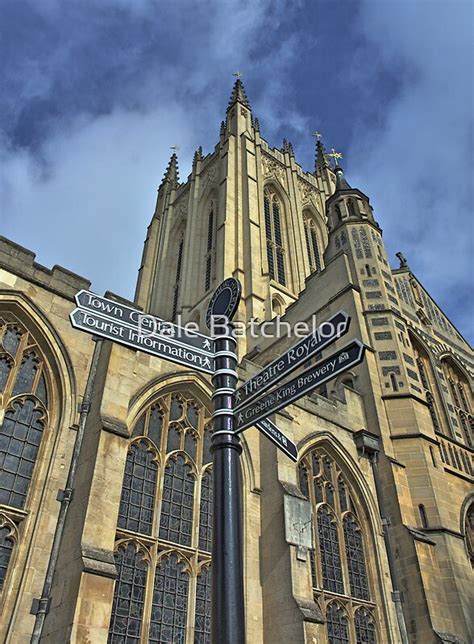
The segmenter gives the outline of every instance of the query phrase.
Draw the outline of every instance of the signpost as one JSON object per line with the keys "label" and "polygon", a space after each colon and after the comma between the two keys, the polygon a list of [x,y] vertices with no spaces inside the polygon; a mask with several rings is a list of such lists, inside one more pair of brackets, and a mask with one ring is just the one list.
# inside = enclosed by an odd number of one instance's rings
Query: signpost
{"label": "signpost", "polygon": [[345,334],[349,330],[350,318],[344,311],[340,311],[327,321],[323,322],[315,331],[302,339],[285,353],[270,363],[255,376],[246,381],[236,392],[236,408],[240,408],[274,384],[301,366],[313,356]]}
{"label": "signpost", "polygon": [[211,375],[213,386],[213,429],[211,445],[213,457],[212,640],[216,644],[243,644],[245,637],[242,537],[240,456],[242,448],[238,434],[254,425],[294,462],[298,460],[297,446],[267,417],[363,360],[365,348],[359,340],[355,340],[284,384],[278,383],[348,331],[351,318],[344,312],[340,311],[237,389],[237,365],[236,344],[231,321],[237,309],[241,295],[240,281],[230,277],[216,289],[208,308],[206,322],[214,332],[213,338],[150,315],[133,308],[84,290],[76,295],[77,308],[70,314],[71,323],[76,328],[124,345]]}
{"label": "signpost", "polygon": [[354,340],[335,353],[306,370],[296,377],[257,399],[235,409],[235,431],[238,433],[253,425],[258,421],[286,406],[310,392],[316,387],[323,384],[348,369],[360,363],[363,359],[365,348],[359,340]]}
{"label": "signpost", "polygon": [[231,320],[239,304],[241,288],[237,280],[230,278],[222,283],[216,290],[210,302],[206,319],[209,328],[216,319],[219,324],[214,340],[215,352],[215,371],[212,376],[213,388],[213,430],[211,442],[211,449],[213,456],[213,523],[212,546],[212,602],[211,641],[216,644],[243,644],[245,640],[245,617],[244,608],[242,532],[240,455],[242,450],[239,438],[234,431],[234,394],[238,377],[237,372],[236,340],[232,332]]}

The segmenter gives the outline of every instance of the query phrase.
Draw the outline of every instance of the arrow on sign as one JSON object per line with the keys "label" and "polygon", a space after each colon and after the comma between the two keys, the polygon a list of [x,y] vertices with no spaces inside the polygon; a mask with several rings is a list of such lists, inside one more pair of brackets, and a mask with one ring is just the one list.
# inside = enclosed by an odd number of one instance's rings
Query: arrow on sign
{"label": "arrow on sign", "polygon": [[292,460],[296,463],[298,460],[298,453],[296,445],[271,421],[266,418],[255,423],[255,426],[277,446],[281,450]]}
{"label": "arrow on sign", "polygon": [[105,317],[81,308],[75,308],[69,316],[73,327],[116,342],[137,350],[207,373],[214,373],[214,358],[203,352],[191,347],[186,347],[176,342],[171,338],[159,335],[143,335],[138,325],[134,327],[114,319]]}
{"label": "arrow on sign", "polygon": [[345,334],[349,330],[350,318],[344,311],[340,311],[331,318],[323,323],[312,333],[305,337],[281,356],[273,361],[253,377],[248,380],[236,390],[235,397],[236,410],[240,408],[301,366],[310,358]]}
{"label": "arrow on sign", "polygon": [[327,358],[321,361],[314,366],[304,371],[298,376],[268,393],[242,407],[235,409],[234,414],[234,431],[238,433],[255,424],[260,420],[304,396],[314,389],[355,365],[359,364],[363,359],[365,347],[358,339],[353,341]]}

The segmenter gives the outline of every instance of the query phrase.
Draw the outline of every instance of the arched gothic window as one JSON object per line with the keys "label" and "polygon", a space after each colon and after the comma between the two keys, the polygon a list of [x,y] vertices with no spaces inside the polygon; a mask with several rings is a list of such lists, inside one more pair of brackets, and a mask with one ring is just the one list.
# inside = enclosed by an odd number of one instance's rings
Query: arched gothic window
{"label": "arched gothic window", "polygon": [[[150,642],[191,642],[189,634],[195,626],[194,642],[210,643],[210,563],[212,535],[212,477],[210,445],[211,429],[209,411],[199,400],[181,391],[167,393],[154,399],[141,414],[134,425],[125,467],[117,529],[117,563],[120,578],[116,583],[109,639],[110,644],[139,641],[134,636]],[[149,567],[149,573],[145,573],[143,590],[136,590],[141,601],[133,609],[133,613],[119,611],[120,599],[133,590],[130,580],[135,578],[129,568],[137,569],[139,578],[144,565]],[[133,616],[132,632],[137,633],[136,618],[138,614],[138,635],[128,633],[126,623]],[[127,571],[122,572],[123,551],[127,553]]]}
{"label": "arched gothic window", "polygon": [[178,307],[180,291],[182,272],[183,246],[184,248],[184,231],[179,238],[177,250],[177,257],[176,270],[175,281],[173,289],[172,319],[174,321],[176,318]]}
{"label": "arched gothic window", "polygon": [[47,368],[34,337],[21,325],[0,320],[0,413],[3,419],[0,429],[0,503],[3,507],[0,516],[0,590],[6,577],[8,566],[17,538],[16,526],[19,520],[17,510],[28,510],[28,494],[44,432],[48,422],[48,401]]}
{"label": "arched gothic window", "polygon": [[264,195],[264,207],[265,227],[268,268],[270,277],[284,286],[287,286],[287,281],[285,265],[285,252],[283,244],[283,237],[281,221],[282,213],[282,208],[280,200],[276,193],[269,188],[265,188]]}
{"label": "arched gothic window", "polygon": [[[375,618],[376,610],[373,591],[367,568],[366,541],[363,532],[363,526],[368,524],[359,516],[350,486],[335,461],[322,449],[315,448],[304,456],[299,466],[299,477],[301,493],[311,502],[313,518],[313,539],[315,550],[310,557],[314,598],[322,607],[326,606],[327,634],[329,644],[338,644],[342,642],[375,642]],[[370,630],[374,639],[363,639]],[[333,595],[340,595],[335,603]]]}
{"label": "arched gothic window", "polygon": [[310,214],[304,213],[304,224],[306,247],[311,273],[316,272],[320,272],[322,268],[320,250],[319,246],[317,228],[313,218]]}
{"label": "arched gothic window", "polygon": [[471,504],[466,513],[464,524],[464,529],[465,543],[468,556],[470,562],[472,567],[474,568],[474,503]]}
{"label": "arched gothic window", "polygon": [[215,221],[214,204],[211,202],[208,219],[206,257],[205,276],[205,291],[208,291],[211,285],[212,279],[212,272],[215,249]]}
{"label": "arched gothic window", "polygon": [[440,412],[441,404],[438,388],[435,381],[431,365],[429,356],[419,343],[413,338],[411,338],[417,366],[419,371],[420,379],[425,395],[434,430],[439,433],[447,433],[445,423],[441,421],[443,417]]}
{"label": "arched gothic window", "polygon": [[470,448],[474,447],[474,439],[473,428],[474,420],[471,403],[472,399],[472,395],[469,383],[459,367],[450,358],[442,359],[443,370],[449,389],[450,401],[454,408],[456,415],[458,424],[461,430],[465,442]]}

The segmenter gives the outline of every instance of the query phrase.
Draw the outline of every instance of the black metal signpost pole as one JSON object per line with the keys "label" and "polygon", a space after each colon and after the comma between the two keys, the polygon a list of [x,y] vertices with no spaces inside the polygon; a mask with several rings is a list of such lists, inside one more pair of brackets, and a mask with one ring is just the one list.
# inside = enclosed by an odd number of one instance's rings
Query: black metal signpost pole
{"label": "black metal signpost pole", "polygon": [[[225,324],[221,324],[214,333],[215,369],[212,379],[213,387],[213,430],[211,448],[213,455],[213,534],[212,561],[212,627],[211,632],[213,644],[245,644],[245,637],[244,591],[243,584],[242,513],[240,458],[242,450],[239,438],[233,433],[234,413],[234,396],[237,380],[237,371],[236,340],[232,333],[232,327],[229,321],[233,313],[229,313]],[[218,294],[222,293],[220,304],[225,296],[221,288],[229,282],[238,284],[237,304],[240,294],[240,284],[234,280],[227,280],[217,290],[213,299],[218,299]],[[216,314],[219,302],[210,305],[211,314]],[[223,313],[221,306],[219,313]]]}

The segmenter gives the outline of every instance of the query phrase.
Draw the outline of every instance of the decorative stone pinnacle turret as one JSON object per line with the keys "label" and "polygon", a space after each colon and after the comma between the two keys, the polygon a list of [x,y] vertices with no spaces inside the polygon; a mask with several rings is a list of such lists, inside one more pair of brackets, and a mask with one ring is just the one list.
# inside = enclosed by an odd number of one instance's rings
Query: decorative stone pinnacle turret
{"label": "decorative stone pinnacle turret", "polygon": [[234,85],[229,102],[228,106],[227,111],[237,102],[239,102],[250,110],[251,110],[250,104],[246,95],[245,89],[241,80],[237,78]]}
{"label": "decorative stone pinnacle turret", "polygon": [[220,130],[220,136],[224,136],[225,134],[226,126],[225,121],[221,121]]}
{"label": "decorative stone pinnacle turret", "polygon": [[317,136],[315,155],[315,173],[322,172],[322,170],[328,168],[329,164],[326,156],[326,152],[323,144],[320,138],[321,136],[319,132],[314,135]]}
{"label": "decorative stone pinnacle turret", "polygon": [[161,186],[162,185],[167,182],[172,188],[176,188],[178,184],[179,180],[179,172],[178,165],[177,156],[175,152],[173,152],[164,175]]}
{"label": "decorative stone pinnacle turret", "polygon": [[254,127],[256,131],[260,132],[260,123],[258,118],[255,118],[254,123]]}
{"label": "decorative stone pinnacle turret", "polygon": [[198,161],[202,160],[203,156],[202,152],[202,148],[200,145],[196,151],[195,151],[193,159],[193,164],[194,166],[197,162]]}

